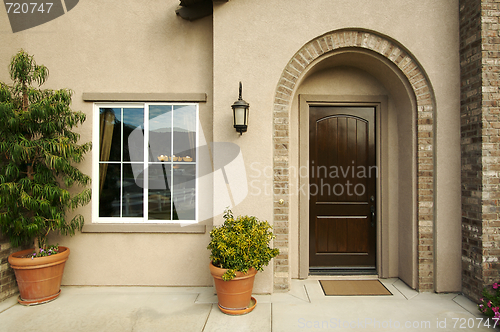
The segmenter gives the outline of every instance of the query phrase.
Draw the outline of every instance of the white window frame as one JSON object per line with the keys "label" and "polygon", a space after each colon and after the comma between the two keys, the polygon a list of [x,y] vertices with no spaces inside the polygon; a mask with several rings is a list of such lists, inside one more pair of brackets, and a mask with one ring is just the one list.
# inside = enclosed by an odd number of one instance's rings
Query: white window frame
{"label": "white window frame", "polygon": [[[93,104],[93,129],[92,140],[93,144],[92,155],[93,160],[92,163],[92,217],[93,223],[114,224],[178,224],[185,225],[198,223],[199,219],[199,185],[198,181],[199,169],[199,135],[200,131],[199,114],[199,103],[163,102],[97,102]],[[149,181],[144,180],[144,187],[143,189],[144,197],[143,205],[144,217],[99,217],[99,188],[100,140],[99,136],[100,130],[100,108],[144,108],[144,161],[139,163],[143,164],[144,170],[144,179],[148,179],[149,149],[149,105],[158,105],[179,106],[194,106],[196,111],[196,126],[195,145],[196,149],[195,164],[195,220],[147,220],[149,199],[148,198]],[[121,139],[123,144],[123,131],[121,131]],[[173,124],[173,112],[172,113],[172,126]],[[121,196],[120,200],[122,203],[123,199]],[[123,155],[123,148],[121,152]]]}

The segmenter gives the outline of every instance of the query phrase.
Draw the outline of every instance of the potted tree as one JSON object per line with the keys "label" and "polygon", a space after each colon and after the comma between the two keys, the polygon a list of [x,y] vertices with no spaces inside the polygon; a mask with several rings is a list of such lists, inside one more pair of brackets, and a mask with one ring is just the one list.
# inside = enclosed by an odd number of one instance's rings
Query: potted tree
{"label": "potted tree", "polygon": [[20,293],[19,302],[26,305],[43,303],[56,298],[59,294],[64,265],[69,255],[69,249],[61,246],[47,246],[46,239],[49,231],[57,231],[64,235],[72,235],[83,227],[83,217],[79,214],[68,219],[66,212],[88,203],[91,197],[90,187],[79,190],[71,187],[75,184],[86,186],[90,183],[90,178],[75,167],[91,148],[91,143],[78,144],[79,135],[71,130],[76,126],[83,123],[86,117],[84,113],[72,111],[70,107],[72,92],[66,89],[57,90],[39,89],[48,76],[48,69],[42,65],[37,65],[33,57],[22,50],[12,58],[9,69],[14,84],[10,85],[0,82],[0,232],[9,238],[12,246],[34,245],[34,249],[25,250],[11,254],[8,259],[15,273]]}
{"label": "potted tree", "polygon": [[276,248],[270,248],[270,242],[274,237],[271,227],[267,221],[262,221],[253,216],[240,216],[234,218],[232,211],[228,209],[223,213],[224,223],[219,227],[214,227],[210,234],[211,240],[207,248],[211,251],[209,267],[215,284],[220,310],[225,313],[235,315],[248,313],[254,309],[256,301],[251,295],[255,276],[258,270],[262,271],[264,266],[268,265],[271,259],[277,256],[280,251]]}

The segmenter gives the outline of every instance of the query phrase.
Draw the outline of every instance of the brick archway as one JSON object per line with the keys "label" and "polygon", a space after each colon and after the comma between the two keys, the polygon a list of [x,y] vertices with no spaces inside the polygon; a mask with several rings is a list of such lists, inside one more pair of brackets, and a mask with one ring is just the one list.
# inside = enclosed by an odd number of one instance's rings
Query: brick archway
{"label": "brick archway", "polygon": [[435,104],[431,86],[424,71],[411,53],[402,46],[386,37],[370,31],[350,29],[333,31],[312,40],[303,46],[292,58],[283,71],[275,92],[273,115],[273,158],[274,178],[273,183],[274,233],[276,234],[275,247],[279,248],[281,253],[274,261],[274,290],[285,291],[289,289],[290,272],[289,249],[290,216],[288,204],[280,205],[280,198],[288,203],[290,183],[289,172],[289,138],[290,110],[294,94],[301,76],[315,60],[331,52],[345,48],[354,48],[370,50],[387,59],[395,65],[407,79],[414,93],[417,107],[417,183],[418,187],[417,204],[418,241],[425,249],[418,249],[418,290],[423,291],[434,290],[433,266],[434,262],[434,193],[432,189],[434,185],[434,118]]}

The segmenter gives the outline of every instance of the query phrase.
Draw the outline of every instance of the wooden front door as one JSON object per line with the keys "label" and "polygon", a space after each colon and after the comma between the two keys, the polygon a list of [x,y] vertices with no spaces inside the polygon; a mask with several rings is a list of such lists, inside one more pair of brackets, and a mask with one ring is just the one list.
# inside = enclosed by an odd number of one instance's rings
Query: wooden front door
{"label": "wooden front door", "polygon": [[310,186],[309,197],[310,271],[347,270],[376,270],[376,178],[378,174],[375,149],[375,107],[355,107],[311,106],[309,110],[309,176]]}

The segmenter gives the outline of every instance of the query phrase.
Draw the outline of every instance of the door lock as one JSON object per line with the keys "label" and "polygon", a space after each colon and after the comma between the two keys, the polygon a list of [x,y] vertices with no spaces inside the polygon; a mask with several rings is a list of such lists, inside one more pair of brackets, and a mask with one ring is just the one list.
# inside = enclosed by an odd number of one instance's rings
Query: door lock
{"label": "door lock", "polygon": [[374,227],[376,222],[376,216],[375,207],[373,204],[370,208],[371,216],[371,226]]}

